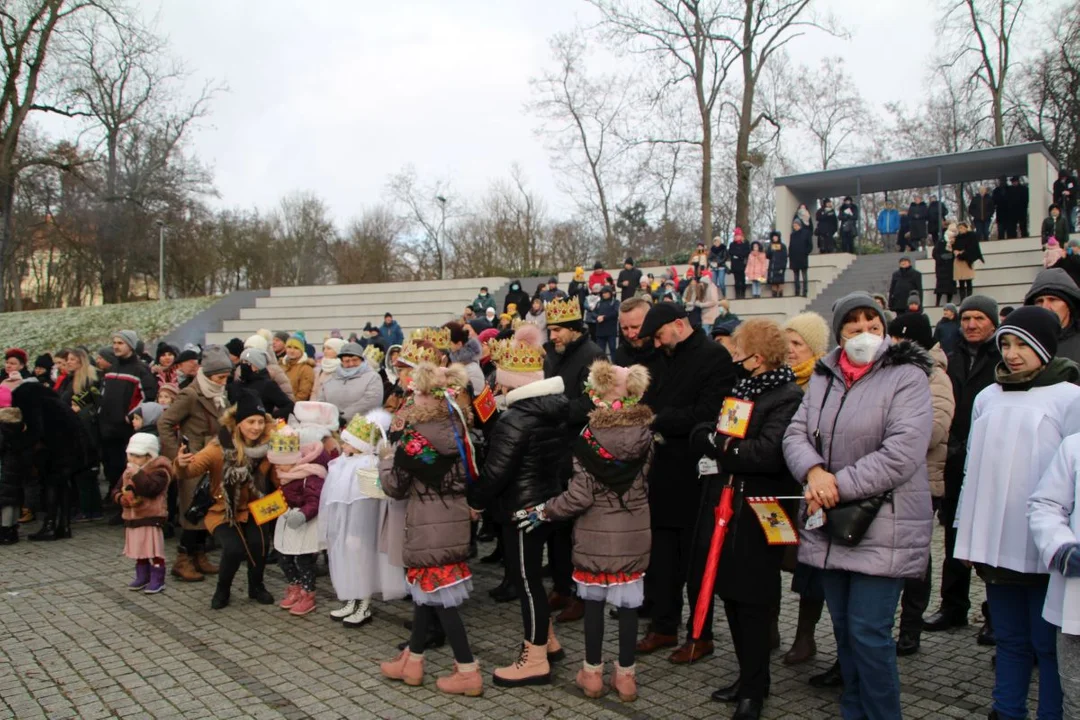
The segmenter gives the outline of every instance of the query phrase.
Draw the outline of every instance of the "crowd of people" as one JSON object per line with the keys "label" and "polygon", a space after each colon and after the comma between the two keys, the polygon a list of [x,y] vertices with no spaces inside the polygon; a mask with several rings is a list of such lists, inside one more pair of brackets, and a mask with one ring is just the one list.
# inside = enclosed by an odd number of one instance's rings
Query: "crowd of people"
{"label": "crowd of people", "polygon": [[[997,645],[991,718],[1026,718],[1031,671],[1039,666],[1038,717],[1080,717],[1080,481],[1080,290],[1065,268],[1041,270],[1021,306],[1003,317],[993,299],[969,293],[932,328],[906,257],[888,298],[857,291],[837,301],[829,318],[803,312],[782,323],[731,316],[720,289],[734,253],[770,284],[769,254],[737,237],[731,245],[698,246],[688,282],[642,277],[630,257],[616,279],[599,267],[562,289],[555,277],[530,297],[513,281],[501,315],[486,288],[458,319],[405,336],[391,315],[347,340],[332,332],[317,351],[302,333],[262,331],[220,346],[176,348],[162,342],[150,358],[134,331],[120,330],[97,352],[72,347],[29,363],[24,350],[8,349],[0,392],[0,545],[19,542],[19,522],[42,521],[31,541],[70,539],[72,523],[104,518],[124,527],[124,555],[136,563],[130,590],[161,593],[168,574],[181,583],[214,580],[209,607],[226,608],[240,565],[246,566],[248,598],[300,617],[315,612],[319,558],[325,554],[338,607],[328,614],[348,628],[368,623],[377,604],[406,599],[414,606],[409,636],[380,672],[411,687],[426,682],[425,650],[449,643],[455,664],[435,683],[441,692],[476,696],[486,685],[464,624],[479,541],[496,543],[480,563],[501,564],[505,580],[490,592],[495,601],[520,603],[522,632],[513,663],[493,669],[491,681],[502,688],[547,684],[565,654],[554,630],[581,621],[586,653],[574,681],[586,697],[637,698],[637,657],[667,650],[674,665],[700,661],[713,653],[714,598],[721,600],[739,670],[711,694],[740,720],[759,717],[768,698],[785,571],[798,598],[797,633],[780,662],[797,666],[817,655],[816,628],[827,606],[837,647],[836,663],[809,683],[837,689],[843,718],[901,718],[899,656],[919,653],[922,635],[969,624],[971,569],[987,586],[980,643]],[[603,640],[608,617],[616,621],[618,653],[606,678]],[[268,562],[280,566],[288,588],[278,601],[263,583]],[[940,607],[930,615],[932,554],[942,560]],[[932,548],[934,515],[944,527],[944,548]],[[164,540],[178,539],[170,573]],[[98,466],[109,487],[102,498]]]}

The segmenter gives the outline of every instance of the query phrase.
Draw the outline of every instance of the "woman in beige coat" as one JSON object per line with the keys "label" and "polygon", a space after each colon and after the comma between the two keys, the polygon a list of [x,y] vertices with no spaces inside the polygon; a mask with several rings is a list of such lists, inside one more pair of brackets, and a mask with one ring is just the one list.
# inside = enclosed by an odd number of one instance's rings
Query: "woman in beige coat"
{"label": "woman in beige coat", "polygon": [[[950,428],[955,410],[952,384],[947,372],[948,358],[940,346],[934,343],[929,320],[924,313],[904,313],[890,323],[889,333],[895,341],[910,340],[927,350],[934,364],[929,380],[933,412],[933,426],[927,456],[927,465],[931,492],[935,505],[944,495],[944,469]],[[924,579],[906,579],[901,600],[901,612],[899,636],[897,643],[897,655],[904,656],[918,652],[921,642],[922,618],[928,606],[931,590],[931,568],[929,562]]]}

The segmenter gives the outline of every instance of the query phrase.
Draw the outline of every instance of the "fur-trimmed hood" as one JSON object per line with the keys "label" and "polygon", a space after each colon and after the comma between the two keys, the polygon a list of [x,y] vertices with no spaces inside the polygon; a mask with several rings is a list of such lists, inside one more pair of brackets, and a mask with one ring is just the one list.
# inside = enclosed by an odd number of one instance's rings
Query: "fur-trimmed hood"
{"label": "fur-trimmed hood", "polygon": [[596,408],[589,413],[589,426],[595,430],[611,428],[644,426],[649,428],[654,418],[654,413],[649,407],[643,404],[638,404],[619,410],[613,410],[606,408]]}
{"label": "fur-trimmed hood", "polygon": [[597,441],[618,460],[627,461],[638,460],[652,449],[654,434],[650,426],[654,418],[654,412],[647,406],[639,404],[619,410],[597,408],[590,412],[588,427]]}
{"label": "fur-trimmed hood", "polygon": [[[934,367],[934,361],[928,353],[915,343],[909,340],[905,340],[894,344],[890,338],[886,338],[874,361],[875,366],[883,368],[892,366],[913,365],[921,370],[929,377]],[[841,377],[839,366],[839,357],[842,349],[838,347],[820,359],[815,366],[815,373],[826,375],[833,374]]]}
{"label": "fur-trimmed hood", "polygon": [[562,394],[566,391],[563,379],[558,376],[534,382],[528,384],[517,388],[509,392],[506,397],[508,407],[518,402],[531,398]]}

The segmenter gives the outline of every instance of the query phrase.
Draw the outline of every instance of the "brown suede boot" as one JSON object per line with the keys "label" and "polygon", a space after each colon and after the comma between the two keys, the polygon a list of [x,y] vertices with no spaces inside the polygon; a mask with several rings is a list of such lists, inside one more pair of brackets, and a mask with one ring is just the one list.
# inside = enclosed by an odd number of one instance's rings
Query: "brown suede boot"
{"label": "brown suede boot", "polygon": [[192,557],[182,550],[178,552],[176,560],[172,568],[171,573],[173,576],[184,582],[199,582],[205,580],[204,575],[198,571],[192,561]]}
{"label": "brown suede boot", "polygon": [[551,674],[545,646],[536,646],[524,640],[518,660],[509,666],[496,669],[493,674],[494,683],[499,686],[506,687],[517,687],[531,685],[540,685],[551,684]]}
{"label": "brown suede boot", "polygon": [[193,565],[196,571],[204,575],[214,575],[218,574],[219,570],[218,566],[212,563],[205,552],[200,551],[192,554],[192,559]]}
{"label": "brown suede boot", "polygon": [[483,680],[479,670],[479,663],[475,661],[467,664],[454,663],[454,671],[451,675],[438,678],[436,684],[439,691],[448,694],[475,697],[483,695]]}
{"label": "brown suede boot", "polygon": [[816,655],[815,629],[823,610],[824,602],[820,600],[814,600],[800,599],[796,636],[792,648],[783,656],[783,664],[788,665],[797,665],[808,661]]}
{"label": "brown suede boot", "polygon": [[410,686],[419,686],[423,684],[424,670],[424,654],[414,655],[407,648],[392,660],[381,663],[380,669],[383,676],[394,680],[400,680]]}

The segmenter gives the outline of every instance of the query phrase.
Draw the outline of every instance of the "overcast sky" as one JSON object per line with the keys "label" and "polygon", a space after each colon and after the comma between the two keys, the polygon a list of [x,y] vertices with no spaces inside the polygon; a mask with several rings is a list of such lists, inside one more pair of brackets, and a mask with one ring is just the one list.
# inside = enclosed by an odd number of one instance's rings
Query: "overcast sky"
{"label": "overcast sky", "polygon": [[[582,0],[441,0],[298,2],[294,0],[162,0],[158,25],[197,78],[215,78],[230,88],[214,101],[211,117],[192,139],[197,155],[213,166],[223,205],[269,208],[291,190],[311,190],[328,202],[336,218],[343,222],[384,198],[387,177],[411,162],[421,177],[447,178],[461,196],[479,195],[515,161],[556,212],[570,204],[559,195],[542,141],[533,133],[538,122],[523,109],[530,98],[529,82],[548,62],[548,36],[594,18],[593,9]],[[822,56],[842,55],[863,96],[876,108],[891,100],[923,97],[927,62],[935,44],[936,0],[816,0],[820,10],[833,12],[852,38],[842,41],[820,35],[798,39],[789,47],[794,61],[814,65]],[[812,101],[814,88],[793,88],[793,100]]]}

